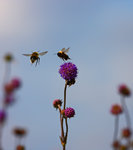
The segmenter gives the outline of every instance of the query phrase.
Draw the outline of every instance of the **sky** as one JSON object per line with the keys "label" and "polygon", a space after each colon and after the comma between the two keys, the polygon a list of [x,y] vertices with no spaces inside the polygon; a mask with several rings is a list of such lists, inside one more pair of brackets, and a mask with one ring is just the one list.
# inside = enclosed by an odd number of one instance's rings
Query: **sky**
{"label": "sky", "polygon": [[[14,150],[14,137],[11,130],[16,126],[20,126],[24,127],[28,130],[28,134],[25,140],[27,150],[61,150],[61,146],[59,140],[60,132],[59,113],[53,108],[52,104],[53,100],[58,98],[63,99],[64,81],[60,76],[58,72],[60,65],[64,63],[55,54],[64,47],[66,48],[70,47],[68,54],[73,62],[78,68],[78,76],[76,80],[76,84],[68,88],[67,93],[67,106],[74,108],[76,113],[75,117],[69,120],[69,131],[67,149],[72,150],[90,149],[93,150],[111,150],[111,145],[113,134],[114,117],[110,113],[110,108],[112,104],[120,102],[120,97],[117,91],[118,86],[123,83],[127,84],[133,91],[133,72],[132,68],[133,60],[133,1],[131,0],[78,0],[22,0],[0,0],[0,65],[1,69],[0,82],[0,97],[2,97],[2,83],[4,75],[5,67],[3,60],[3,56],[9,51],[13,54],[15,59],[11,67],[11,77],[20,77],[22,81],[22,87],[16,94],[17,102],[8,109],[8,119],[3,132],[3,144],[4,150]],[[30,64],[30,57],[25,57],[21,54],[30,53],[34,51],[49,51],[46,55],[41,57],[40,64],[36,67]],[[132,96],[126,100],[130,114],[133,114]],[[124,116],[122,116],[120,127],[126,126]]]}

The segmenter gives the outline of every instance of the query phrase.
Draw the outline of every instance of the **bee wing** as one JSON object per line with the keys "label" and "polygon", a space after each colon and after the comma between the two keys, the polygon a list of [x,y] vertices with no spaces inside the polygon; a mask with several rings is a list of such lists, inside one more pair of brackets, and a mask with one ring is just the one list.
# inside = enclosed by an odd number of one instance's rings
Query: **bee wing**
{"label": "bee wing", "polygon": [[46,55],[45,54],[49,51],[47,51],[39,53],[40,56]]}
{"label": "bee wing", "polygon": [[27,56],[31,56],[33,54],[23,54],[21,55]]}
{"label": "bee wing", "polygon": [[61,50],[62,52],[67,53],[69,51],[70,47],[66,49],[64,48]]}

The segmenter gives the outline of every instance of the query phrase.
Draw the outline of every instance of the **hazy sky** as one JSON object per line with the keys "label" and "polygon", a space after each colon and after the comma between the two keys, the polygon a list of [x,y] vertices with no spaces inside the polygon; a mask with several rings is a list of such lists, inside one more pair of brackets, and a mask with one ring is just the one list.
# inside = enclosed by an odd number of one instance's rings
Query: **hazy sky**
{"label": "hazy sky", "polygon": [[[119,103],[120,98],[117,92],[118,84],[125,83],[133,90],[133,31],[133,1],[131,0],[78,0],[22,0],[0,0],[0,58],[1,70],[0,81],[2,82],[4,71],[4,64],[2,58],[6,52],[12,52],[16,60],[12,65],[12,72],[11,77],[18,76],[22,79],[23,83],[22,87],[17,94],[17,103],[8,109],[8,121],[4,129],[3,142],[4,150],[14,150],[14,138],[11,132],[12,128],[17,125],[23,126],[27,128],[29,132],[26,141],[27,150],[61,150],[61,146],[59,140],[60,132],[59,113],[53,108],[52,103],[54,99],[63,98],[64,81],[60,76],[58,72],[59,67],[63,62],[54,54],[64,47],[71,47],[68,54],[72,58],[72,62],[76,64],[79,72],[76,84],[69,88],[67,92],[67,106],[75,108],[76,113],[75,117],[69,120],[69,135],[68,139],[67,150],[111,150],[110,146],[112,141],[113,132],[114,118],[109,114],[110,106],[114,103]],[[36,67],[30,64],[29,58],[21,55],[24,53],[30,53],[37,50],[44,51],[48,50],[48,54],[41,57],[40,65]],[[131,114],[133,114],[133,105],[131,96],[127,101]],[[124,116],[121,120],[121,126],[125,126]],[[2,89],[0,94],[2,97]]]}

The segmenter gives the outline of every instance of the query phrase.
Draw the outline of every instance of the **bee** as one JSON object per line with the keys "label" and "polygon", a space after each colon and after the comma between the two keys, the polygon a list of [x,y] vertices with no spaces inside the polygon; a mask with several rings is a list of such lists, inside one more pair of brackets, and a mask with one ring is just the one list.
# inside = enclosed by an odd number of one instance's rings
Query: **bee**
{"label": "bee", "polygon": [[49,51],[44,51],[46,52],[37,53],[39,52],[34,52],[31,54],[22,54],[25,56],[30,56],[30,60],[32,64],[36,62],[35,67],[40,61],[39,55],[40,56],[46,55],[45,54]]}
{"label": "bee", "polygon": [[66,54],[69,50],[71,48],[64,49],[66,48],[62,48],[61,51],[60,50],[57,54],[58,58],[59,56],[63,61],[66,60],[70,59],[68,55]]}

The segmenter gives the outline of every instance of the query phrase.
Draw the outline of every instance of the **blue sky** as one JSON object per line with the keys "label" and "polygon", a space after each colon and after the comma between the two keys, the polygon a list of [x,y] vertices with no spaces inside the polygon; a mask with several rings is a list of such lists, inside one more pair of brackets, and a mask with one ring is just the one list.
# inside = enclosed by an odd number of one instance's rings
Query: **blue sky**
{"label": "blue sky", "polygon": [[[110,145],[112,141],[114,117],[109,114],[110,106],[114,103],[119,103],[119,96],[117,92],[118,84],[125,83],[133,90],[133,72],[132,68],[133,60],[132,58],[133,54],[133,0],[90,0],[78,1],[74,0],[70,1],[60,0],[14,0],[0,0],[0,56],[1,72],[0,81],[2,82],[4,71],[4,64],[2,60],[3,55],[7,52],[12,52],[16,59],[12,65],[12,72],[11,77],[17,76],[21,77],[23,84],[21,90],[17,93],[18,101],[15,105],[9,108],[9,116],[7,124],[4,129],[3,144],[6,150],[13,150],[14,146],[14,139],[11,133],[12,128],[18,124],[27,128],[29,133],[26,139],[27,150],[31,150],[35,149],[40,150],[44,149],[49,150],[61,150],[59,138],[60,133],[59,114],[52,106],[53,100],[57,98],[63,98],[64,81],[60,76],[58,72],[59,67],[63,62],[54,54],[64,47],[71,47],[68,54],[72,58],[72,62],[77,65],[79,72],[76,84],[68,89],[67,94],[67,106],[75,108],[76,116],[69,121],[69,133],[67,149],[72,150],[90,149],[93,150],[102,150],[111,149]],[[36,67],[30,64],[29,58],[22,56],[23,53],[30,53],[37,50],[44,51],[48,50],[48,54],[42,57],[40,64]],[[133,112],[132,96],[127,102],[131,115]],[[125,126],[124,117],[121,120],[121,126]]]}

